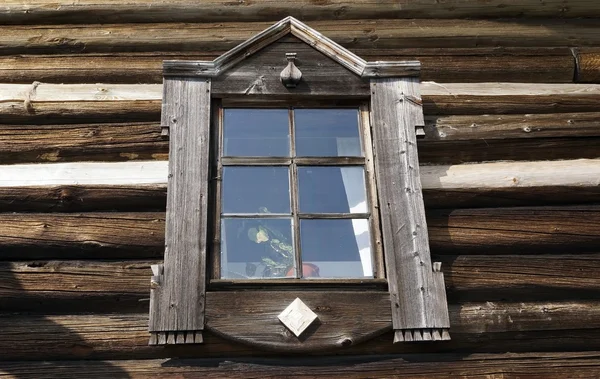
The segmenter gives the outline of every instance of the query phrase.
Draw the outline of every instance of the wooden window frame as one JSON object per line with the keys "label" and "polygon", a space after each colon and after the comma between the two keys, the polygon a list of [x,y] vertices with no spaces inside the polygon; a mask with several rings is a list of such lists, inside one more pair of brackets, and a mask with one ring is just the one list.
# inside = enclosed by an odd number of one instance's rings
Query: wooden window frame
{"label": "wooden window frame", "polygon": [[[382,247],[378,208],[376,183],[370,120],[369,100],[350,101],[343,105],[332,103],[326,99],[315,103],[313,99],[305,103],[297,102],[292,105],[278,104],[275,109],[288,109],[289,115],[289,122],[291,158],[275,157],[251,157],[223,156],[223,130],[224,110],[228,108],[244,109],[274,109],[270,101],[248,101],[244,99],[213,99],[213,105],[211,166],[213,182],[211,189],[210,203],[215,205],[210,211],[213,216],[211,227],[212,244],[208,261],[212,269],[209,284],[215,288],[242,286],[248,287],[257,286],[269,286],[276,288],[281,285],[302,287],[320,285],[333,286],[364,285],[368,283],[382,288],[387,285]],[[293,229],[296,267],[301,267],[302,263],[300,241],[299,219],[350,219],[354,218],[367,219],[369,224],[371,245],[371,255],[373,267],[373,278],[300,278],[297,270],[295,278],[257,279],[243,279],[221,278],[220,263],[221,252],[220,239],[222,182],[221,178],[224,166],[245,166],[250,167],[271,166],[286,167],[290,168],[291,213]],[[328,213],[324,214],[300,214],[298,210],[298,182],[296,168],[303,166],[355,166],[364,168],[366,199],[369,212],[362,214],[347,213],[343,214]],[[362,156],[358,157],[295,157],[294,125],[293,112],[297,109],[356,109],[358,114],[358,127],[360,132]],[[254,217],[250,214],[243,217]]]}
{"label": "wooden window frame", "polygon": [[[370,338],[386,330],[376,319],[364,321],[362,313],[351,307],[359,303],[379,316],[387,302],[395,342],[450,340],[448,310],[441,264],[431,262],[419,169],[416,141],[417,129],[423,126],[423,112],[418,80],[419,62],[410,61],[388,62],[367,62],[294,18],[288,17],[212,61],[164,61],[164,88],[162,118],[163,134],[170,134],[169,173],[167,203],[165,265],[152,265],[150,305],[150,345],[202,343],[206,312],[212,314],[212,331],[244,343],[303,351],[313,348],[341,347]],[[241,97],[260,101],[268,99],[271,107],[280,103],[291,105],[295,102],[306,104],[326,98],[342,103],[347,99],[369,99],[371,128],[379,214],[388,291],[358,291],[341,291],[339,286],[330,288],[331,279],[321,283],[311,280],[312,286],[322,284],[327,291],[263,291],[255,287],[253,295],[260,299],[261,309],[246,312],[228,312],[230,304],[246,302],[245,291],[207,291],[208,228],[213,219],[209,216],[210,146],[211,115],[216,107],[211,105],[215,99],[235,99]],[[294,337],[276,340],[286,333],[269,334],[270,341],[257,341],[264,333],[254,330],[244,331],[237,326],[261,312],[270,315],[282,311],[280,301],[288,301],[292,292],[309,301],[336,304],[331,310],[355,326],[344,332],[355,336],[338,341],[341,330],[329,330],[339,324],[337,316],[322,324],[322,328],[328,331],[324,342],[319,339],[300,341]],[[289,34],[311,47],[302,54],[321,60],[319,64],[302,66],[309,84],[293,89],[285,88],[271,68],[255,61],[244,66],[243,60],[265,48],[265,56],[273,62],[274,56],[267,46]],[[218,323],[223,312],[239,322]],[[272,328],[282,327],[275,319],[260,318]],[[221,75],[228,70],[237,71],[237,75]],[[276,280],[282,290],[286,283]]]}

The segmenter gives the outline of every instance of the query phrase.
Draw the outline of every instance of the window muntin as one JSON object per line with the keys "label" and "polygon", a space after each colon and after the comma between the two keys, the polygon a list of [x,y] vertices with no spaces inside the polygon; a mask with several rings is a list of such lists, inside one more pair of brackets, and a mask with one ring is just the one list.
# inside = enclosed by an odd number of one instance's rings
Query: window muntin
{"label": "window muntin", "polygon": [[[222,180],[220,184],[216,233],[215,272],[217,278],[226,279],[316,278],[331,279],[366,279],[381,277],[381,257],[374,237],[378,232],[372,197],[372,162],[365,157],[365,140],[370,141],[369,131],[360,108],[290,108],[223,108],[221,112],[219,134],[220,147],[216,167]],[[284,113],[287,119],[286,132],[282,126]]]}

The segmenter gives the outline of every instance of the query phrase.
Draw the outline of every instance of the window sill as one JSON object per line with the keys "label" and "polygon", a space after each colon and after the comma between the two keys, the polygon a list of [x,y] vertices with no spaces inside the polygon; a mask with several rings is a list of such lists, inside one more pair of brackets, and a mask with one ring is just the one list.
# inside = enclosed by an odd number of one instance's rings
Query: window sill
{"label": "window sill", "polygon": [[275,291],[300,289],[305,290],[375,290],[387,290],[387,280],[382,278],[368,279],[326,279],[320,278],[314,279],[308,278],[304,279],[280,278],[275,278],[271,279],[210,279],[210,289],[215,290],[229,290],[250,289],[273,290]]}

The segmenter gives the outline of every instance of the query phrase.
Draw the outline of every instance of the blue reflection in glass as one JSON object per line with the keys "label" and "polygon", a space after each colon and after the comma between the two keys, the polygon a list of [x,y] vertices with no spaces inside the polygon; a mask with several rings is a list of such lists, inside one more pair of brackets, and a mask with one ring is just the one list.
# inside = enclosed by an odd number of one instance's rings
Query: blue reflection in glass
{"label": "blue reflection in glass", "polygon": [[222,201],[222,213],[290,213],[290,208],[289,175],[288,171],[288,167],[275,167],[263,166],[248,167],[228,166],[223,168]]}
{"label": "blue reflection in glass", "polygon": [[299,193],[299,204],[300,212],[305,213],[367,213],[366,193],[363,167],[355,166],[334,167],[330,166],[314,167],[298,167]]}
{"label": "blue reflection in glass", "polygon": [[369,229],[369,223],[367,219],[302,219],[300,223],[302,261],[318,266],[321,278],[359,278],[373,277],[371,246],[371,241]]}
{"label": "blue reflection in glass", "polygon": [[288,157],[290,154],[289,121],[289,113],[287,109],[236,109],[228,108],[224,110],[224,156],[277,156]]}
{"label": "blue reflection in glass", "polygon": [[298,109],[294,110],[295,126],[296,156],[362,156],[361,141],[359,133],[358,120],[358,113],[357,109]]}

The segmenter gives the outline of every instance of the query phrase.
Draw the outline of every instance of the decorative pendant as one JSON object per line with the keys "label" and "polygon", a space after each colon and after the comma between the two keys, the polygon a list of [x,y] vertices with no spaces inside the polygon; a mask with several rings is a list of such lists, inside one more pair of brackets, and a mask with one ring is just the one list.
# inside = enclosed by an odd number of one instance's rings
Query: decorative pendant
{"label": "decorative pendant", "polygon": [[295,88],[300,81],[302,77],[302,72],[295,66],[296,53],[286,53],[286,57],[288,64],[286,68],[284,68],[280,74],[280,77],[282,82],[286,88]]}

